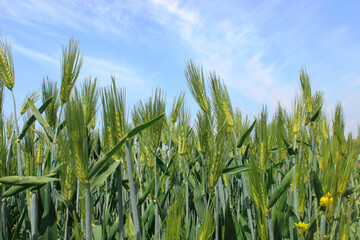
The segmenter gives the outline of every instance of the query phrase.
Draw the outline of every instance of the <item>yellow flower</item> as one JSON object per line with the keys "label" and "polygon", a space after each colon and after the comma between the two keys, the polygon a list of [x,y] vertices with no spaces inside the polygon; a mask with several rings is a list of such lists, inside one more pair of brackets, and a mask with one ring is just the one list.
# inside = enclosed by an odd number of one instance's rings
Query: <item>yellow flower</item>
{"label": "yellow flower", "polygon": [[308,225],[310,225],[300,221],[299,223],[295,223],[295,225],[299,231],[299,234],[303,234],[308,228]]}
{"label": "yellow flower", "polygon": [[333,201],[333,198],[332,198],[330,193],[328,192],[325,196],[321,197],[320,201],[320,205],[322,206],[326,206]]}

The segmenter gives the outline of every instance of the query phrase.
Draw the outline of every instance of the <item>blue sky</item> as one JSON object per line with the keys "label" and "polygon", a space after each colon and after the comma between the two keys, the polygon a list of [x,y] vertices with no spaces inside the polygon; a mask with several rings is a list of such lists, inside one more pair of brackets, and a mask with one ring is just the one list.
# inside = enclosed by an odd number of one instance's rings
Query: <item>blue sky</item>
{"label": "blue sky", "polygon": [[[187,89],[184,73],[185,63],[190,58],[203,66],[206,74],[214,70],[228,86],[233,105],[238,107],[252,118],[260,113],[264,103],[272,114],[280,100],[282,106],[290,109],[291,101],[299,87],[298,75],[301,67],[306,67],[311,79],[312,90],[325,91],[326,109],[328,115],[332,116],[336,102],[342,102],[346,120],[346,132],[351,131],[356,135],[357,127],[360,123],[360,14],[360,2],[355,0],[313,1],[173,1],[168,0],[130,1],[68,0],[56,1],[34,0],[0,0],[0,29],[2,36],[6,36],[12,45],[16,77],[14,90],[19,106],[29,91],[40,88],[43,78],[47,76],[60,84],[60,61],[62,45],[66,45],[71,36],[79,40],[81,51],[84,55],[84,63],[79,79],[79,83],[89,76],[98,77],[100,86],[110,85],[110,74],[115,75],[118,86],[126,86],[128,106],[132,105],[140,99],[144,100],[151,96],[152,90],[159,86],[166,91],[169,108],[176,94]],[[12,112],[12,103],[8,93],[4,107],[6,112]],[[186,97],[194,112],[198,108],[188,91]]]}

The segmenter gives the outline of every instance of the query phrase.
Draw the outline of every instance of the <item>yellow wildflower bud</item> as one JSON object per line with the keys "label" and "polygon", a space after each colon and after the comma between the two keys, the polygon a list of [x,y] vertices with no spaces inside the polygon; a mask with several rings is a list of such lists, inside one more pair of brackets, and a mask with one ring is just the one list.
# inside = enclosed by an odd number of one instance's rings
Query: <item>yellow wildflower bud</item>
{"label": "yellow wildflower bud", "polygon": [[308,225],[310,225],[300,221],[299,223],[295,223],[296,228],[299,230],[299,234],[303,234],[308,228]]}
{"label": "yellow wildflower bud", "polygon": [[330,193],[328,192],[325,196],[321,197],[320,201],[320,205],[323,206],[329,206],[327,205],[333,201],[333,198],[332,198]]}

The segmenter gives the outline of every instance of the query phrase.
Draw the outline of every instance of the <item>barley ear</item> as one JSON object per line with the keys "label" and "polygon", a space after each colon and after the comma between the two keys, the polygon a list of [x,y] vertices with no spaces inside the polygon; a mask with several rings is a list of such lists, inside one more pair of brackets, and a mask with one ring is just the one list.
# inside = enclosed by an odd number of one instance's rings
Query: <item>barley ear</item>
{"label": "barley ear", "polygon": [[174,102],[173,105],[171,113],[171,124],[174,124],[176,122],[179,115],[180,109],[184,102],[184,98],[185,94],[184,92],[181,92]]}
{"label": "barley ear", "polygon": [[81,183],[85,185],[89,182],[88,173],[88,152],[87,131],[85,123],[85,118],[83,108],[83,101],[81,101],[80,94],[75,90],[75,95],[69,102],[66,107],[65,115],[67,123],[66,127],[69,137],[70,146],[72,157],[74,157],[74,163],[76,171],[76,174]]}
{"label": "barley ear", "polygon": [[206,94],[206,90],[204,78],[203,71],[202,67],[196,66],[193,62],[192,60],[191,60],[187,62],[186,67],[185,74],[187,81],[189,89],[195,100],[203,111],[207,113],[210,113],[210,102]]}
{"label": "barley ear", "polygon": [[300,71],[300,80],[302,92],[303,99],[305,103],[306,109],[309,115],[310,114],[314,111],[313,110],[312,99],[310,83],[309,77],[307,72],[305,68],[302,68]]}
{"label": "barley ear", "polygon": [[63,106],[68,100],[72,89],[79,75],[81,68],[83,64],[83,57],[80,53],[78,46],[78,42],[72,38],[70,38],[68,46],[63,47],[62,51],[61,68],[62,68],[61,79],[60,102]]}
{"label": "barley ear", "polygon": [[21,115],[23,115],[29,108],[28,102],[29,100],[34,103],[40,98],[40,94],[38,89],[37,89],[32,92],[32,93],[27,95],[22,105],[20,112]]}
{"label": "barley ear", "polygon": [[49,124],[54,129],[57,123],[57,114],[59,107],[59,98],[58,100],[59,92],[56,82],[51,81],[47,76],[46,80],[44,77],[43,82],[41,87],[42,97],[42,102],[45,103],[48,99],[52,97],[53,98],[49,105],[45,110],[45,113],[46,119]]}
{"label": "barley ear", "polygon": [[8,42],[6,38],[4,40],[1,36],[0,41],[0,79],[5,86],[11,91],[13,89],[15,80],[14,64],[13,62],[11,46]]}

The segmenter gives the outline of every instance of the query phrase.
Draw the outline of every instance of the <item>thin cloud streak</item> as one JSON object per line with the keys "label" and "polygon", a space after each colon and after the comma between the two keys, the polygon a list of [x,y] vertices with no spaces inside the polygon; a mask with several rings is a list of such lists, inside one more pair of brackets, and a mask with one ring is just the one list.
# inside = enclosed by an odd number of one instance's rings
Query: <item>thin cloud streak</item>
{"label": "thin cloud streak", "polygon": [[184,9],[179,7],[179,1],[158,0],[151,0],[152,3],[160,6],[170,13],[175,15],[182,20],[186,22],[192,23],[192,24],[197,22],[199,20],[197,14],[196,14],[192,11],[187,10],[189,9]]}
{"label": "thin cloud streak", "polygon": [[46,54],[35,50],[33,49],[27,48],[23,46],[16,44],[12,43],[12,48],[13,46],[14,50],[19,52],[19,53],[24,55],[29,58],[34,59],[34,58],[39,60],[40,61],[45,63],[54,65],[55,64],[59,64],[59,60],[58,62],[55,58],[50,57]]}
{"label": "thin cloud streak", "polygon": [[114,3],[112,7],[102,3],[103,2],[85,1],[70,1],[68,0],[60,1],[32,0],[24,1],[16,0],[14,1],[5,1],[2,3],[3,17],[32,27],[55,26],[60,28],[67,27],[81,31],[90,33],[93,29],[97,29],[99,32],[109,34],[126,37],[123,30],[129,25],[127,21],[128,17],[122,15],[123,9],[128,6],[118,3]]}
{"label": "thin cloud streak", "polygon": [[141,88],[149,84],[141,78],[135,71],[116,63],[110,62],[101,58],[96,58],[88,56],[84,56],[84,63],[82,71],[82,76],[91,75],[96,75],[101,81],[110,82],[110,76],[112,75],[124,82],[124,84],[137,88]]}

